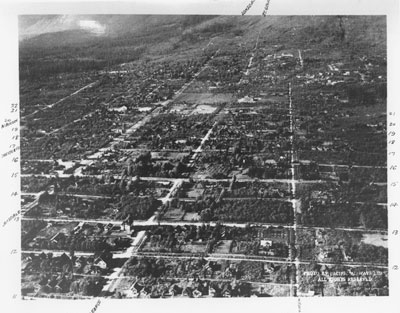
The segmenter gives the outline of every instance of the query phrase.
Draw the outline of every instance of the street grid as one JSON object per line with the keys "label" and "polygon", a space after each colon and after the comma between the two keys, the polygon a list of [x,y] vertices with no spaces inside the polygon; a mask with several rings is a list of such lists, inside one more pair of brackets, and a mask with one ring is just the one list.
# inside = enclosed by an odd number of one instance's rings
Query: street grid
{"label": "street grid", "polygon": [[[324,230],[324,227],[318,227],[299,225],[297,219],[297,204],[299,200],[296,190],[298,184],[307,184],[322,183],[324,180],[301,180],[296,175],[299,164],[296,148],[296,105],[292,98],[292,82],[287,85],[287,108],[281,108],[288,113],[281,116],[290,120],[290,149],[288,153],[290,157],[290,177],[286,179],[258,179],[259,182],[271,183],[280,182],[290,184],[290,196],[278,200],[291,203],[294,217],[293,222],[288,224],[260,223],[251,223],[263,227],[273,226],[293,230],[293,236],[290,244],[297,248],[297,230]],[[279,263],[296,266],[296,277],[291,279],[290,284],[263,283],[253,282],[257,284],[287,285],[290,289],[290,295],[296,296],[301,274],[300,265],[307,265],[311,262],[301,260],[298,255],[293,255],[293,249],[289,249],[290,253],[288,258],[274,258],[239,255],[219,255],[215,253],[208,253],[204,255],[189,255],[182,253],[158,253],[144,252],[140,249],[146,241],[146,233],[141,231],[124,254],[127,257],[144,257],[148,256],[160,258],[172,258],[183,259],[202,258],[206,260],[229,260]],[[146,115],[123,134],[113,140],[107,145],[86,158],[81,166],[74,170],[74,177],[95,177],[99,178],[103,175],[85,175],[81,173],[82,167],[101,159],[108,152],[113,151],[116,144],[122,141],[129,141],[129,136],[148,123],[155,117],[171,108],[176,98],[186,90],[209,65],[207,61],[188,83],[184,84],[180,90],[175,93],[174,97],[153,108]],[[31,209],[38,205],[39,198],[46,191],[35,193],[22,193],[22,195],[34,196],[35,200],[22,207],[22,220],[41,220],[51,222],[68,222],[75,221],[79,222],[123,225],[123,221],[100,219],[86,219],[41,217],[37,218],[26,216]],[[184,182],[190,181],[195,183],[203,181],[220,183],[232,181],[229,179],[176,178],[158,177],[140,177],[140,180],[162,182],[167,181],[173,183],[167,195],[159,199],[164,204],[171,202]],[[147,220],[139,220],[134,222],[134,226],[196,225],[201,226],[204,222],[186,221],[167,221],[159,218],[160,212],[156,211],[154,215]],[[205,145],[215,130],[219,120],[225,116],[220,111],[215,118],[215,122],[203,137],[199,146],[193,152],[188,163],[189,167],[194,167],[200,156],[205,150]],[[104,293],[111,292],[117,288],[121,279],[131,277],[121,274],[129,260],[124,265],[111,275],[103,276],[110,281]],[[48,110],[61,103],[68,98],[93,86],[98,82],[93,82],[79,89],[70,95],[40,110],[34,112],[24,117],[26,119],[33,116],[39,111]],[[355,232],[387,234],[387,230],[379,229],[369,229],[342,227],[338,227],[337,230]],[[371,266],[375,268],[387,269],[387,264],[351,262],[342,262],[341,265],[352,267]],[[248,76],[259,45],[261,30],[258,35],[253,49],[250,53],[247,69],[243,76]],[[60,254],[68,251],[44,250],[26,251],[21,253],[33,253],[37,254],[50,252]],[[246,227],[249,223],[237,223],[223,222],[222,224],[229,227]],[[85,195],[74,195],[83,198],[107,198],[107,196]],[[298,61],[303,69],[304,63],[300,48],[298,51]],[[320,164],[325,166],[350,168],[348,165],[338,164]],[[371,166],[359,165],[355,164],[353,168],[378,168]],[[327,262],[315,262],[321,265],[337,265],[337,263]],[[253,179],[237,178],[236,181],[241,182],[253,181]],[[77,120],[51,132],[54,133],[78,121]],[[122,152],[130,151],[141,152],[141,149],[121,149]],[[69,178],[69,174],[58,174],[58,178]],[[43,174],[38,176],[52,178],[53,174]],[[77,251],[76,256],[91,254]],[[218,222],[207,222],[214,227]],[[22,177],[35,176],[30,174],[23,174]],[[113,175],[115,179],[120,179],[121,175]],[[384,208],[387,203],[377,203]],[[212,44],[212,40],[206,45],[206,49]],[[384,187],[387,183],[377,182]],[[95,112],[91,112],[85,116],[91,116]],[[218,55],[218,49],[214,55]],[[50,160],[40,160],[45,162]]]}

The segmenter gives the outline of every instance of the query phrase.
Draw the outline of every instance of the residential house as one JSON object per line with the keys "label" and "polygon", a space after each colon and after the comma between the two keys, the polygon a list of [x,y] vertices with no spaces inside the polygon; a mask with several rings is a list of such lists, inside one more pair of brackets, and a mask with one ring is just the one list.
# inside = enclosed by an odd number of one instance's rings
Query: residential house
{"label": "residential house", "polygon": [[152,291],[150,286],[145,286],[140,292],[140,297],[145,298],[150,298],[151,292]]}
{"label": "residential house", "polygon": [[177,285],[179,284],[173,284],[169,289],[169,293],[170,293],[172,297],[174,297],[178,295],[181,295],[183,290],[180,286]]}
{"label": "residential house", "polygon": [[127,297],[132,298],[138,298],[140,295],[141,290],[145,287],[138,282],[136,280],[132,285],[125,293]]}
{"label": "residential house", "polygon": [[193,296],[193,292],[191,287],[185,287],[183,290],[182,295],[186,297],[192,298]]}
{"label": "residential house", "polygon": [[107,269],[108,265],[108,264],[103,258],[99,257],[95,259],[94,264],[96,266],[104,270]]}
{"label": "residential house", "polygon": [[225,283],[227,284],[224,284],[222,289],[221,292],[222,296],[226,298],[230,298],[232,296],[231,293],[231,285],[229,283]]}
{"label": "residential house", "polygon": [[203,294],[200,290],[196,288],[193,292],[193,297],[198,298],[202,296]]}

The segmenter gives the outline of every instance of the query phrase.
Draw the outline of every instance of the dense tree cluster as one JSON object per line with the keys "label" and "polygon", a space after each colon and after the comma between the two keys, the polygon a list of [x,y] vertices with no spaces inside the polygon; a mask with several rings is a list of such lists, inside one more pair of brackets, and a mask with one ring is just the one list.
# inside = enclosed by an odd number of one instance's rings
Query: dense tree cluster
{"label": "dense tree cluster", "polygon": [[45,190],[50,184],[51,180],[45,177],[35,176],[27,176],[25,177],[21,177],[21,190],[24,192],[29,192],[36,193]]}
{"label": "dense tree cluster", "polygon": [[153,215],[156,210],[162,203],[161,201],[156,199],[152,197],[139,197],[129,194],[121,197],[118,203],[116,203],[116,207],[119,211],[116,217],[118,219],[125,219],[128,217],[135,220],[139,219],[140,220],[148,219]]}
{"label": "dense tree cluster", "polygon": [[260,199],[248,199],[250,200],[228,201],[224,201],[220,204],[215,206],[215,208],[212,206],[200,212],[201,217],[204,221],[215,220],[230,222],[250,222],[273,223],[292,223],[293,219],[293,209],[290,203],[283,201],[274,201],[272,200],[268,201]]}
{"label": "dense tree cluster", "polygon": [[363,263],[364,262],[368,263],[387,264],[388,262],[388,249],[381,246],[376,246],[374,245],[362,243],[358,245],[353,245],[350,247],[348,252],[355,262],[359,262]]}
{"label": "dense tree cluster", "polygon": [[128,144],[127,148],[136,148],[144,144],[147,149],[156,149],[154,150],[170,149],[184,151],[194,150],[200,145],[201,140],[212,126],[212,114],[190,115],[183,115],[172,113],[165,114],[161,114],[153,118],[150,122],[139,129],[135,134],[135,138]]}
{"label": "dense tree cluster", "polygon": [[284,224],[293,222],[293,209],[291,203],[286,201],[274,200],[266,198],[231,199],[219,200],[212,196],[207,196],[202,199],[196,199],[195,202],[179,201],[176,206],[185,212],[195,212],[199,214],[202,221],[207,222],[212,221],[235,222],[250,222],[273,223],[280,223]]}
{"label": "dense tree cluster", "polygon": [[347,88],[347,95],[352,105],[375,105],[377,101],[381,101],[386,100],[387,96],[387,87],[385,82],[380,84],[356,85],[349,85]]}
{"label": "dense tree cluster", "polygon": [[126,176],[153,177],[168,177],[175,178],[184,176],[188,176],[192,169],[187,166],[189,159],[189,155],[184,156],[180,159],[171,159],[167,161],[163,162],[158,162],[153,159],[150,152],[146,152],[141,154],[134,160],[130,158],[123,167],[121,175],[124,179]]}
{"label": "dense tree cluster", "polygon": [[387,229],[387,210],[384,206],[380,206],[371,204],[362,204],[342,202],[336,203],[330,203],[312,202],[309,207],[303,207],[301,215],[298,215],[300,224],[323,227],[358,227],[360,226],[369,229]]}

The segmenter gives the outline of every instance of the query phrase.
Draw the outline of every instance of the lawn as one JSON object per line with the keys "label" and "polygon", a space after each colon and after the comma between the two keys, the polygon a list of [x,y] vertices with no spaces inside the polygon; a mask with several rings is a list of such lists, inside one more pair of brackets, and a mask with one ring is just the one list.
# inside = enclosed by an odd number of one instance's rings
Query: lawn
{"label": "lawn", "polygon": [[232,241],[233,240],[223,240],[219,242],[218,243],[214,249],[214,253],[221,254],[228,254],[230,252],[230,248]]}

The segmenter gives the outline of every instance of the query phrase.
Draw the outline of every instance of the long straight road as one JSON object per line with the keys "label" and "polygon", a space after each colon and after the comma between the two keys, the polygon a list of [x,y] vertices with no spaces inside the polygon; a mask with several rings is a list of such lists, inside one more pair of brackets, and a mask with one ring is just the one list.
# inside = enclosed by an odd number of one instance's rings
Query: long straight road
{"label": "long straight road", "polygon": [[96,81],[91,83],[90,83],[68,95],[57,101],[51,104],[37,110],[36,110],[33,112],[24,116],[22,116],[22,119],[25,119],[33,116],[40,112],[45,111],[52,108],[57,105],[61,103],[71,97],[85,90],[94,86],[100,82],[101,81]]}
{"label": "long straight road", "polygon": [[[293,113],[292,92],[291,83],[289,83],[288,88],[289,113],[290,129],[290,148],[291,146],[290,155],[290,162],[291,182],[291,186],[292,200],[291,200],[293,212],[293,240],[292,245],[297,248],[297,204],[298,200],[296,198],[296,182],[295,153],[295,141],[294,143],[295,135],[295,129]],[[292,285],[293,289],[291,291],[294,296],[297,296],[297,291],[299,287],[300,278],[300,267],[299,269],[300,262],[297,254],[294,259],[294,264],[296,268],[296,281]]]}
{"label": "long straight road", "polygon": [[[154,216],[146,220],[135,220],[134,225],[137,226],[153,226],[157,225],[182,226],[189,225],[196,226],[211,225],[209,226],[223,225],[229,227],[245,228],[249,225],[264,227],[273,227],[289,229],[294,229],[293,225],[270,223],[241,223],[223,222],[217,221],[204,223],[206,222],[178,221],[167,221],[163,220],[157,221]],[[29,217],[23,216],[21,220],[42,220],[48,222],[58,222],[62,223],[79,222],[107,224],[111,224],[121,226],[123,222],[118,220],[98,219],[63,218],[39,217]],[[383,229],[369,229],[357,228],[335,227],[334,230],[341,231],[368,233],[388,234],[387,230]],[[313,230],[328,230],[331,228],[323,227],[297,225],[296,229]]]}

